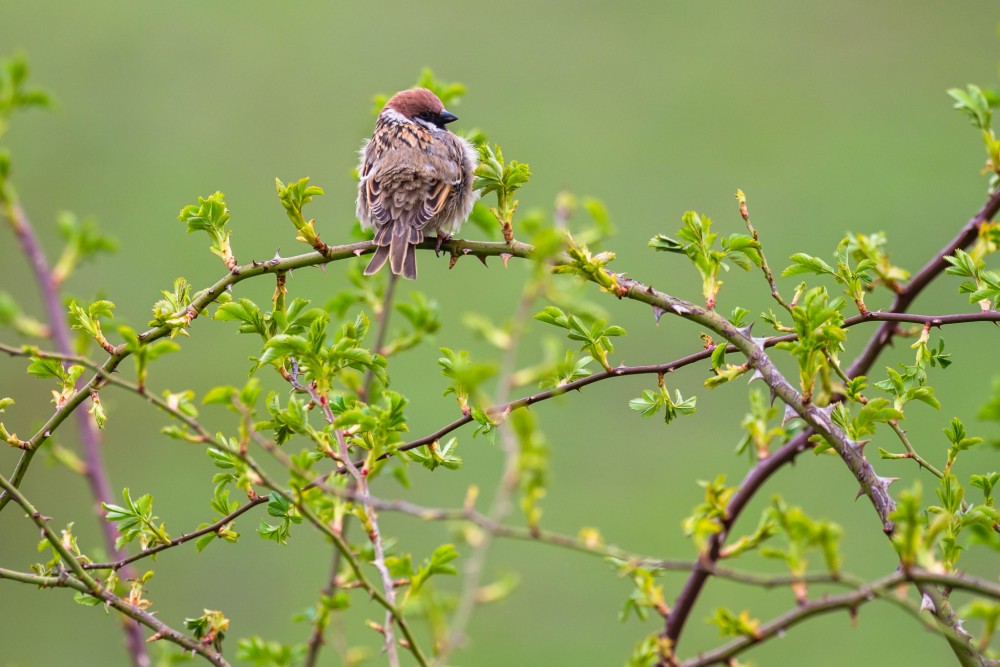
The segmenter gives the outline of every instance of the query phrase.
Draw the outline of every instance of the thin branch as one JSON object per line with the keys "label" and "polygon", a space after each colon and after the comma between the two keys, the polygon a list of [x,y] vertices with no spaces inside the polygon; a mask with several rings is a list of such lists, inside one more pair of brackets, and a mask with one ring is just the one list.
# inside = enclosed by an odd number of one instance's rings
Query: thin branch
{"label": "thin branch", "polygon": [[84,564],[84,569],[91,570],[117,570],[136,561],[147,558],[210,533],[216,533],[227,526],[244,513],[257,506],[268,502],[270,496],[264,495],[250,500],[232,512],[226,515],[217,521],[205,527],[183,535],[151,548],[143,550],[136,554],[111,562],[104,562]]}
{"label": "thin branch", "polygon": [[324,634],[329,621],[331,609],[329,605],[325,604],[324,600],[332,598],[339,586],[338,578],[342,556],[339,550],[334,550],[327,582],[323,590],[319,607],[307,645],[308,649],[306,657],[303,663],[304,667],[315,667],[321,647],[325,644]]}
{"label": "thin branch", "polygon": [[889,599],[885,592],[906,581],[905,575],[895,574],[879,580],[856,591],[835,596],[830,596],[806,603],[758,627],[752,635],[741,637],[721,647],[701,654],[696,658],[680,663],[681,667],[705,667],[709,665],[728,663],[734,658],[752,647],[766,640],[783,633],[799,623],[812,617],[847,608],[853,614],[863,604],[879,598]]}
{"label": "thin branch", "polygon": [[[957,235],[936,253],[911,279],[897,295],[893,302],[886,310],[895,313],[904,313],[927,286],[942,273],[949,265],[944,258],[953,255],[957,249],[964,248],[973,243],[978,236],[980,224],[992,219],[1000,209],[1000,189],[997,189],[975,215],[969,219]],[[885,346],[889,344],[896,331],[888,319],[870,339],[847,372],[851,377],[865,374]]]}
{"label": "thin branch", "polygon": [[[792,313],[792,308],[780,294],[774,279],[774,277],[762,248],[759,244],[757,250],[759,252],[761,260],[761,269],[765,278],[769,284],[771,295],[787,312]],[[754,241],[759,243],[759,237],[758,232],[751,222],[747,204],[746,197],[742,190],[737,190],[736,197],[738,201],[739,209],[742,217]]]}
{"label": "thin branch", "polygon": [[933,465],[920,456],[910,442],[906,433],[899,425],[897,420],[891,420],[887,423],[900,440],[907,451],[906,457],[915,461],[920,467],[925,469],[939,479],[943,478],[944,474]]}
{"label": "thin branch", "polygon": [[323,400],[327,421],[334,430],[339,448],[339,453],[356,485],[364,516],[362,521],[372,545],[374,554],[373,564],[382,578],[384,593],[387,601],[393,608],[386,611],[386,618],[383,630],[385,641],[385,647],[390,665],[396,667],[400,664],[393,631],[393,621],[399,619],[396,609],[395,583],[387,567],[383,541],[376,511],[373,506],[367,480],[367,471],[361,472],[351,461],[349,448],[340,430],[334,427],[334,417],[327,401]]}
{"label": "thin branch", "polygon": [[299,499],[293,496],[268,478],[250,459],[245,459],[261,479],[264,485],[283,497],[295,506],[302,516],[333,541],[337,549],[341,551],[355,577],[370,596],[374,600],[387,611],[392,613],[406,641],[406,647],[422,667],[427,667],[427,662],[419,648],[406,620],[393,605],[389,603],[384,595],[366,579],[357,558],[343,538],[325,522],[318,517]]}

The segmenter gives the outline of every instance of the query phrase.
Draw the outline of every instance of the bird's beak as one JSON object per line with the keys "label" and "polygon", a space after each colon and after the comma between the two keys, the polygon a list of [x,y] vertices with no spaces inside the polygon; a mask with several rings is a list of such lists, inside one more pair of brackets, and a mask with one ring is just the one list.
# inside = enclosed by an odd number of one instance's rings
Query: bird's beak
{"label": "bird's beak", "polygon": [[439,115],[439,121],[442,125],[450,123],[458,119],[458,117],[451,113],[446,110],[442,110],[442,111]]}

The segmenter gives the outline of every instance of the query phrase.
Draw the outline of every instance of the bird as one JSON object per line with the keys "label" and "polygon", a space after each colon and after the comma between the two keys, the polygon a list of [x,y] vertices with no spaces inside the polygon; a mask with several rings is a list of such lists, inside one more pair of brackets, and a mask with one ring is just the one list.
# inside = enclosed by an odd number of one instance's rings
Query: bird
{"label": "bird", "polygon": [[375,252],[365,270],[365,275],[374,275],[388,261],[392,274],[414,280],[417,275],[415,248],[425,237],[436,234],[440,243],[458,231],[462,223],[467,219],[478,196],[473,184],[479,153],[469,141],[452,133],[446,126],[458,117],[446,110],[439,97],[425,87],[400,91],[389,99],[379,114],[372,137],[364,141],[360,150],[359,182],[356,212],[363,228],[374,230]]}

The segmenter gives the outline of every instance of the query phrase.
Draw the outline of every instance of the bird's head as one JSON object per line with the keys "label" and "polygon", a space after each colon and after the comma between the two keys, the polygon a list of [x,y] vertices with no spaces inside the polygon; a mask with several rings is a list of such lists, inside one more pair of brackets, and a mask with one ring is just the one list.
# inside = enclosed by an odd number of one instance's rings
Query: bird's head
{"label": "bird's head", "polygon": [[428,127],[444,128],[448,123],[457,120],[457,116],[447,111],[439,98],[430,90],[423,88],[415,88],[397,92],[386,104],[384,109],[392,110],[410,121],[419,123]]}

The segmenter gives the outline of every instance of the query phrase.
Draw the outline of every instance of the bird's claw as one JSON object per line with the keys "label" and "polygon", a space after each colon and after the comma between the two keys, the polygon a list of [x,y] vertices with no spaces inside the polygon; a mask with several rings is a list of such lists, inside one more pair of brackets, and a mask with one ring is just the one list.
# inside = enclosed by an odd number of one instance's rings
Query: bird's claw
{"label": "bird's claw", "polygon": [[445,241],[452,240],[453,236],[451,235],[444,235],[440,233],[437,233],[437,241],[435,247],[435,257],[440,256],[442,249],[443,244]]}

